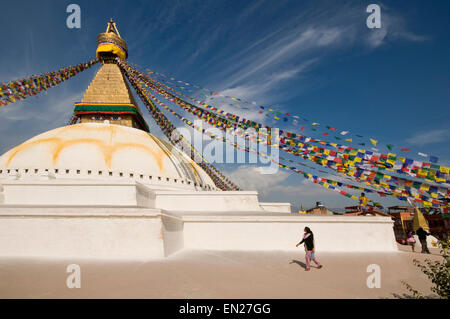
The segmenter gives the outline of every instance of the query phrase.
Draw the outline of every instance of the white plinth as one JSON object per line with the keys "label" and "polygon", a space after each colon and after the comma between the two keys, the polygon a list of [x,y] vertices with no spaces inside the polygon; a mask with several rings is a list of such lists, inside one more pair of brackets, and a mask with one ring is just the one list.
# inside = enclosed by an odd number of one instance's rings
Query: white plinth
{"label": "white plinth", "polygon": [[322,216],[249,214],[243,215],[216,215],[212,213],[199,215],[184,215],[184,246],[193,249],[224,250],[299,250],[294,245],[300,241],[305,226],[310,227],[314,233],[316,249],[321,251],[336,252],[379,252],[397,251],[397,246],[392,228],[393,224],[392,220],[388,217],[348,216]]}
{"label": "white plinth", "polygon": [[173,220],[162,220],[160,211],[148,209],[124,208],[76,208],[22,207],[20,208],[2,208],[0,216],[0,256],[26,257],[75,258],[147,259],[152,258],[162,258],[174,251],[174,247],[164,247],[164,235],[168,232],[168,243],[176,248],[182,247],[182,237],[177,236]]}
{"label": "white plinth", "polygon": [[283,203],[259,203],[256,192],[244,192],[238,191],[226,192],[212,191],[166,190],[156,189],[138,182],[106,182],[57,180],[31,181],[9,180],[0,185],[0,256],[37,257],[59,257],[137,259],[163,258],[184,248],[192,249],[257,251],[266,250],[302,250],[294,246],[301,238],[305,225],[314,231],[317,251],[340,252],[385,252],[397,250],[393,229],[393,221],[388,217],[348,216],[324,216],[289,214],[290,205]]}

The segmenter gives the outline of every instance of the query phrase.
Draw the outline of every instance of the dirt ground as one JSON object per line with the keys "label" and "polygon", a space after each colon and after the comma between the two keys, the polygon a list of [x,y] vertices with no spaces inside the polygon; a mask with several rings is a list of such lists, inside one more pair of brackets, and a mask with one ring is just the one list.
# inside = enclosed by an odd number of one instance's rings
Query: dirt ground
{"label": "dirt ground", "polygon": [[[409,293],[401,283],[402,279],[426,295],[431,295],[429,280],[413,264],[414,257],[421,260],[428,258],[434,260],[441,258],[437,249],[431,248],[431,255],[412,253],[409,247],[399,245],[400,251],[396,253],[317,253],[317,258],[324,266],[321,270],[312,266],[311,271],[304,271],[304,252],[301,248],[296,252],[241,252],[195,251],[183,250],[163,260],[141,261],[87,260],[65,260],[0,258],[0,298],[247,298],[408,298]],[[70,263],[80,265],[81,275],[81,288],[67,288],[66,281],[70,273],[65,271]],[[367,277],[372,274],[367,271],[367,267],[372,264],[380,265],[381,284],[380,288],[367,288]]]}

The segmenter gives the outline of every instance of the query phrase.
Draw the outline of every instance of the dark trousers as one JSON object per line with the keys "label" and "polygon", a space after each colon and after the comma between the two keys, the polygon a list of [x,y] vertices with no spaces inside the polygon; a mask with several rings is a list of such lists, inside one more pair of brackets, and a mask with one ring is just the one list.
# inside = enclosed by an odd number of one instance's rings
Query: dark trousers
{"label": "dark trousers", "polygon": [[430,252],[427,246],[427,242],[426,239],[420,239],[420,242],[422,247],[422,251],[420,252],[425,253],[431,254],[430,253]]}

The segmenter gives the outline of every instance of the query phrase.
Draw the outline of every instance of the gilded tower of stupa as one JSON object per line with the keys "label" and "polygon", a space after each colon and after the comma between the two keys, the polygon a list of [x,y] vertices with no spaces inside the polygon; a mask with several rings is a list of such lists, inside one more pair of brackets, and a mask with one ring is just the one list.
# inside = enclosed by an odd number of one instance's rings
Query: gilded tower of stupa
{"label": "gilded tower of stupa", "polygon": [[76,103],[74,113],[76,122],[84,123],[109,121],[112,124],[122,125],[139,129],[149,131],[148,126],[143,117],[123,73],[114,61],[116,57],[125,60],[128,56],[128,51],[126,42],[122,39],[115,23],[111,19],[107,25],[106,32],[98,34],[97,41],[97,47],[96,54],[102,65],[98,72],[86,91],[80,103]]}

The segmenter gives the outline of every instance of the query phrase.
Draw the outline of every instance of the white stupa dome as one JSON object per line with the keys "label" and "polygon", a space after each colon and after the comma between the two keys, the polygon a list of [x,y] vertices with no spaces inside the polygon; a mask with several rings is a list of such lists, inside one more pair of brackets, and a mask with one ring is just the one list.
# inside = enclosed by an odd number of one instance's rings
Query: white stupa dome
{"label": "white stupa dome", "polygon": [[8,151],[0,157],[0,179],[13,176],[22,179],[35,179],[44,174],[59,179],[137,180],[142,183],[159,185],[163,188],[207,190],[217,190],[213,181],[203,169],[186,155],[171,145],[144,131],[124,126],[105,123],[81,123],[51,130],[34,137]]}

